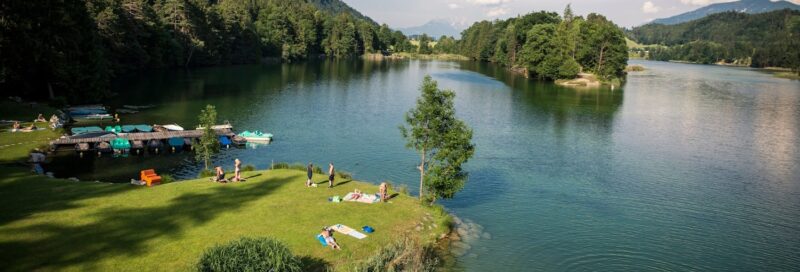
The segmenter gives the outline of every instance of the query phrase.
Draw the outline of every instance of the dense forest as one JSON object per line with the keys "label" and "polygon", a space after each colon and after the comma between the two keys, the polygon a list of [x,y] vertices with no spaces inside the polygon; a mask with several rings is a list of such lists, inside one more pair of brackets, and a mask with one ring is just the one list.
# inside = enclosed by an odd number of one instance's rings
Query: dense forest
{"label": "dense forest", "polygon": [[751,14],[732,12],[718,13],[697,20],[675,25],[649,24],[627,31],[628,36],[639,43],[651,45],[643,48],[634,49],[634,53],[642,57],[657,60],[677,60],[709,64],[722,62],[732,64],[747,65],[753,67],[786,67],[800,72],[800,11],[792,10],[782,10],[765,13]]}
{"label": "dense forest", "polygon": [[349,57],[371,52],[413,49],[402,32],[392,30],[386,25],[379,25],[359,13],[351,15],[354,11],[338,0],[257,0],[247,1],[225,0],[216,1],[198,0],[111,0],[57,1],[0,1],[0,86],[5,90],[14,90],[15,94],[35,98],[59,97],[72,101],[96,100],[108,96],[109,82],[115,75],[153,68],[207,66],[211,65],[256,63],[269,58],[289,61],[314,57]]}
{"label": "dense forest", "polygon": [[568,5],[562,17],[552,12],[536,12],[506,20],[486,21],[477,22],[462,32],[462,37],[457,46],[460,53],[472,59],[499,63],[517,70],[523,70],[531,76],[546,79],[574,78],[579,72],[591,72],[606,80],[623,76],[628,56],[624,33],[619,27],[601,15],[591,13],[585,19],[574,15]]}

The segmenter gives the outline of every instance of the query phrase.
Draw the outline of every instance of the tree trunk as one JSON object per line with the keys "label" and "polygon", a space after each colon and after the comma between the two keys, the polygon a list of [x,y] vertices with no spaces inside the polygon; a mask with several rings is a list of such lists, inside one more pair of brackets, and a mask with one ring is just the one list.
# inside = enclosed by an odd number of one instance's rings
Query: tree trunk
{"label": "tree trunk", "polygon": [[55,99],[55,96],[53,90],[52,85],[49,81],[47,84],[48,89],[49,97],[51,100]]}
{"label": "tree trunk", "polygon": [[599,75],[600,74],[600,70],[602,66],[603,60],[604,52],[606,48],[606,44],[604,43],[602,47],[601,45],[600,51],[598,63],[597,68],[595,72],[596,73]]}
{"label": "tree trunk", "polygon": [[422,149],[421,158],[421,163],[419,167],[420,173],[420,185],[419,198],[421,202],[423,198],[424,179],[425,171],[424,165],[425,167],[425,152],[426,152],[425,148]]}

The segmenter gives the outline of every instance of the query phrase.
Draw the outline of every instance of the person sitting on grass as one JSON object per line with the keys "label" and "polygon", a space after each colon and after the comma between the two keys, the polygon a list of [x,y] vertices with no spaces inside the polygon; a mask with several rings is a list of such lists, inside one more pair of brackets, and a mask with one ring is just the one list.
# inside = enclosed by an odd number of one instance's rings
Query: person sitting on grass
{"label": "person sitting on grass", "polygon": [[40,113],[37,117],[35,121],[33,122],[46,122],[48,121],[44,118],[43,114]]}
{"label": "person sitting on grass", "polygon": [[326,227],[324,229],[323,227],[321,234],[325,240],[328,245],[333,249],[337,249],[341,250],[341,248],[338,244],[333,237],[333,230]]}
{"label": "person sitting on grass", "polygon": [[388,185],[386,182],[382,182],[379,187],[379,194],[382,202],[386,202],[388,198]]}
{"label": "person sitting on grass", "polygon": [[49,121],[51,128],[56,129],[59,125],[60,120],[55,114],[50,117]]}
{"label": "person sitting on grass", "polygon": [[12,130],[10,131],[15,132],[19,130],[21,126],[19,122],[20,121],[14,121],[13,125],[12,126]]}
{"label": "person sitting on grass", "polygon": [[225,174],[221,166],[217,166],[216,168],[215,166],[215,176],[216,174],[214,181],[217,182],[227,182],[227,179],[225,179]]}

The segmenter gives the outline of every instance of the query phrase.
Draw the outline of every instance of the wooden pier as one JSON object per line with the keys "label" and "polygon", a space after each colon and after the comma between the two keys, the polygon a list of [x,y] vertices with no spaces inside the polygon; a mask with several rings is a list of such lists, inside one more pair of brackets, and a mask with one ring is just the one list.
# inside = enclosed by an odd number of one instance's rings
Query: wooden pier
{"label": "wooden pier", "polygon": [[[67,145],[73,145],[81,143],[87,143],[96,144],[102,142],[108,142],[116,138],[123,138],[132,141],[141,141],[146,142],[152,140],[163,140],[176,137],[179,138],[198,138],[202,136],[204,132],[203,130],[186,130],[182,131],[147,132],[122,133],[112,134],[96,137],[83,138],[70,136],[63,137],[50,142],[51,148],[55,150],[58,146]],[[235,135],[231,129],[219,129],[214,131],[220,136],[226,136],[231,137]]]}

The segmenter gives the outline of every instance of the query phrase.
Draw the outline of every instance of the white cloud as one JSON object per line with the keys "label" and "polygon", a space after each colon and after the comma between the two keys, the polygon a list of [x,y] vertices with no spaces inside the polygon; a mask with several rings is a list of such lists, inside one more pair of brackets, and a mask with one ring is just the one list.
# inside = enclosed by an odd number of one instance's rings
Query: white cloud
{"label": "white cloud", "polygon": [[479,5],[488,6],[498,6],[512,1],[510,0],[468,0],[468,2]]}
{"label": "white cloud", "polygon": [[451,9],[458,9],[460,6],[458,4],[454,3],[450,3],[449,5],[448,3],[448,7]]}
{"label": "white cloud", "polygon": [[732,2],[737,0],[680,0],[681,3],[691,5],[699,6],[703,6],[715,3],[728,2]]}
{"label": "white cloud", "polygon": [[486,14],[489,17],[495,17],[506,14],[509,12],[509,9],[501,7],[497,7],[489,10]]}
{"label": "white cloud", "polygon": [[657,13],[660,9],[660,7],[656,6],[653,2],[649,1],[645,1],[641,9],[645,13]]}

